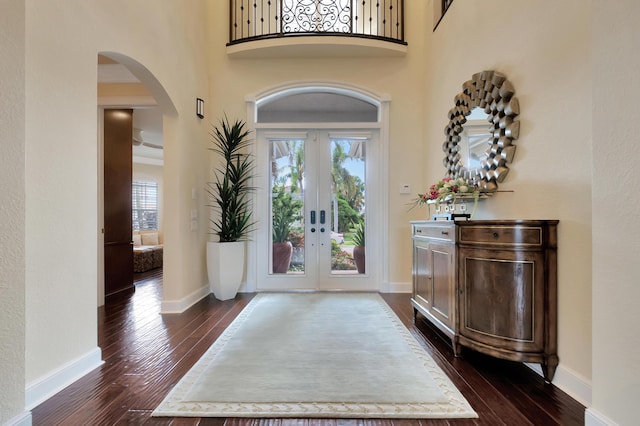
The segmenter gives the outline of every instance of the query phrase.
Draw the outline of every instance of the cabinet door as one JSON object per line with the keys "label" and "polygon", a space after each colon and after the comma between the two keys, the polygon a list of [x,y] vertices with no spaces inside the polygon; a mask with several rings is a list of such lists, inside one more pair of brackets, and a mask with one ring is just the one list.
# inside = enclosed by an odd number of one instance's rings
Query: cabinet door
{"label": "cabinet door", "polygon": [[454,312],[455,290],[453,245],[440,244],[430,243],[428,251],[428,263],[431,274],[432,289],[431,312],[436,318],[452,329],[454,329]]}
{"label": "cabinet door", "polygon": [[543,322],[545,305],[544,292],[544,259],[541,253],[459,248],[460,308],[460,334],[476,341],[496,347],[517,351],[533,352],[542,351],[544,340],[544,331]]}
{"label": "cabinet door", "polygon": [[414,241],[414,272],[413,276],[414,282],[414,300],[427,310],[431,309],[432,292],[431,279],[428,262],[428,243],[421,241]]}

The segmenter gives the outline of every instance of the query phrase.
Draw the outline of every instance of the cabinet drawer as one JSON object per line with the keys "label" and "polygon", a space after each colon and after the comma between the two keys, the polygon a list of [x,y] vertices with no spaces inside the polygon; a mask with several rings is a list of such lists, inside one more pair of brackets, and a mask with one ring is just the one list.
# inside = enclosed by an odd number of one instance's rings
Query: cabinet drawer
{"label": "cabinet drawer", "polygon": [[487,227],[461,226],[459,229],[459,242],[462,244],[487,244],[537,247],[543,245],[543,231],[542,227],[532,226],[493,226]]}
{"label": "cabinet drawer", "polygon": [[452,226],[440,226],[418,225],[414,225],[413,232],[413,237],[431,238],[448,241],[454,241],[455,233],[455,228]]}

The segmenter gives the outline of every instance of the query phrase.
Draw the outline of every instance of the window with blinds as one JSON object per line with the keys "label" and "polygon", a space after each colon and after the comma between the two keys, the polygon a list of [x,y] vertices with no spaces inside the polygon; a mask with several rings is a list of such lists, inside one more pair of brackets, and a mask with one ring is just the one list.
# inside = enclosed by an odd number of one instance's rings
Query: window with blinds
{"label": "window with blinds", "polygon": [[134,181],[132,184],[132,226],[133,230],[158,230],[158,184],[155,182],[150,182]]}

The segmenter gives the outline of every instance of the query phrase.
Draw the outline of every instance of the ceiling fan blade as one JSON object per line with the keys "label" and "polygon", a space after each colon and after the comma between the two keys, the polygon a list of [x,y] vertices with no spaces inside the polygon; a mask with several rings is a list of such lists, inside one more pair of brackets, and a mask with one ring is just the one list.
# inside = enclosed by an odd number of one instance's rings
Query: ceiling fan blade
{"label": "ceiling fan blade", "polygon": [[163,146],[146,142],[142,142],[142,145],[148,147],[156,149],[163,149]]}

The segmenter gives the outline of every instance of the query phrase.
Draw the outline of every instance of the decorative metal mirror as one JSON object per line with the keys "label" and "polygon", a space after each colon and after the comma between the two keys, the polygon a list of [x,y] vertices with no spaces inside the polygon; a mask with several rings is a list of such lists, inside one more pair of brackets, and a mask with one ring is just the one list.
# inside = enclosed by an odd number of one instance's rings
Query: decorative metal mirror
{"label": "decorative metal mirror", "polygon": [[447,170],[445,177],[463,178],[471,185],[477,185],[482,192],[495,192],[498,188],[498,183],[503,181],[509,170],[506,164],[512,162],[516,148],[512,142],[519,137],[520,122],[515,120],[519,113],[519,104],[513,86],[502,73],[494,71],[483,71],[474,75],[462,85],[463,91],[454,97],[455,105],[448,113],[449,123],[445,128],[446,140],[443,145],[443,150],[446,154],[443,163]]}

